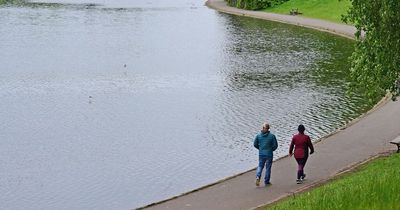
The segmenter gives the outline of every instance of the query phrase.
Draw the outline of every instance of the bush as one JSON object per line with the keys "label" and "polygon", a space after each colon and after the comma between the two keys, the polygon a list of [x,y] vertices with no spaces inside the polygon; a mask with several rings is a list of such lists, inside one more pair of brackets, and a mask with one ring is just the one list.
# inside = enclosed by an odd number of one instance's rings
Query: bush
{"label": "bush", "polygon": [[285,2],[289,0],[226,0],[229,6],[250,10],[258,10],[263,9],[284,3]]}

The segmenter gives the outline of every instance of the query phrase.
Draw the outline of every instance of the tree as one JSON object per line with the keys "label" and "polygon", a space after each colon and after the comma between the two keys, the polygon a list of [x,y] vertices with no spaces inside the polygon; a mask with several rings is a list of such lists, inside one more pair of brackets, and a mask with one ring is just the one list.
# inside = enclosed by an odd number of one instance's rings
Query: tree
{"label": "tree", "polygon": [[382,96],[389,90],[394,96],[399,95],[399,91],[398,82],[400,78],[400,0],[351,0],[352,6],[343,20],[347,23],[353,23],[357,29],[356,36],[357,41],[355,50],[351,57],[351,88],[364,88],[368,98],[373,101]]}

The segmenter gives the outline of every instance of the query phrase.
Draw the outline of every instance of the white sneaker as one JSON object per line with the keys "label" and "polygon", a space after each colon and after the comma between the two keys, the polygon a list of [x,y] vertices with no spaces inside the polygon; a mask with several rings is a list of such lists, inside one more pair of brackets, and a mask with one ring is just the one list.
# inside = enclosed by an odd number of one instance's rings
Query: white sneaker
{"label": "white sneaker", "polygon": [[300,179],[297,179],[296,182],[298,184],[302,184],[304,182]]}

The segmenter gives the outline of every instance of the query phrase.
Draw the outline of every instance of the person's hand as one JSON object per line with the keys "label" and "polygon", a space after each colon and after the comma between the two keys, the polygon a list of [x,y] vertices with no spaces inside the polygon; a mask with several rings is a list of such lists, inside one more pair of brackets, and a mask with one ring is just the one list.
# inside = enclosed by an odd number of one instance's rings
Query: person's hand
{"label": "person's hand", "polygon": [[312,151],[311,150],[310,155],[314,153],[314,151]]}
{"label": "person's hand", "polygon": [[289,157],[290,157],[294,154],[291,153],[289,153]]}

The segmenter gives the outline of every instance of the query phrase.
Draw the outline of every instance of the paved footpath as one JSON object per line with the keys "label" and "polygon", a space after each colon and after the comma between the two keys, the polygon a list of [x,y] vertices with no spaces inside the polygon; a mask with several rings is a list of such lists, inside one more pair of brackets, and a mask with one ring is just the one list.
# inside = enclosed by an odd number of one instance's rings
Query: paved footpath
{"label": "paved footpath", "polygon": [[[271,179],[272,185],[267,187],[255,187],[255,171],[252,170],[215,184],[154,205],[149,206],[145,209],[157,209],[222,210],[252,209],[272,202],[328,180],[339,173],[380,154],[393,151],[397,148],[389,142],[400,135],[400,101],[385,100],[371,111],[333,134],[326,137],[315,144],[315,153],[311,155],[305,169],[307,180],[301,186],[295,183],[297,166],[293,158],[285,157],[273,163]],[[261,12],[245,11],[228,7],[220,0],[208,0],[207,5],[217,10],[229,13],[269,19],[301,25],[313,25],[306,27],[318,28],[320,23],[325,27],[333,27],[325,30],[334,31],[345,36],[351,37],[355,30],[353,27],[330,23],[293,16],[289,16],[270,14],[265,14]]]}

